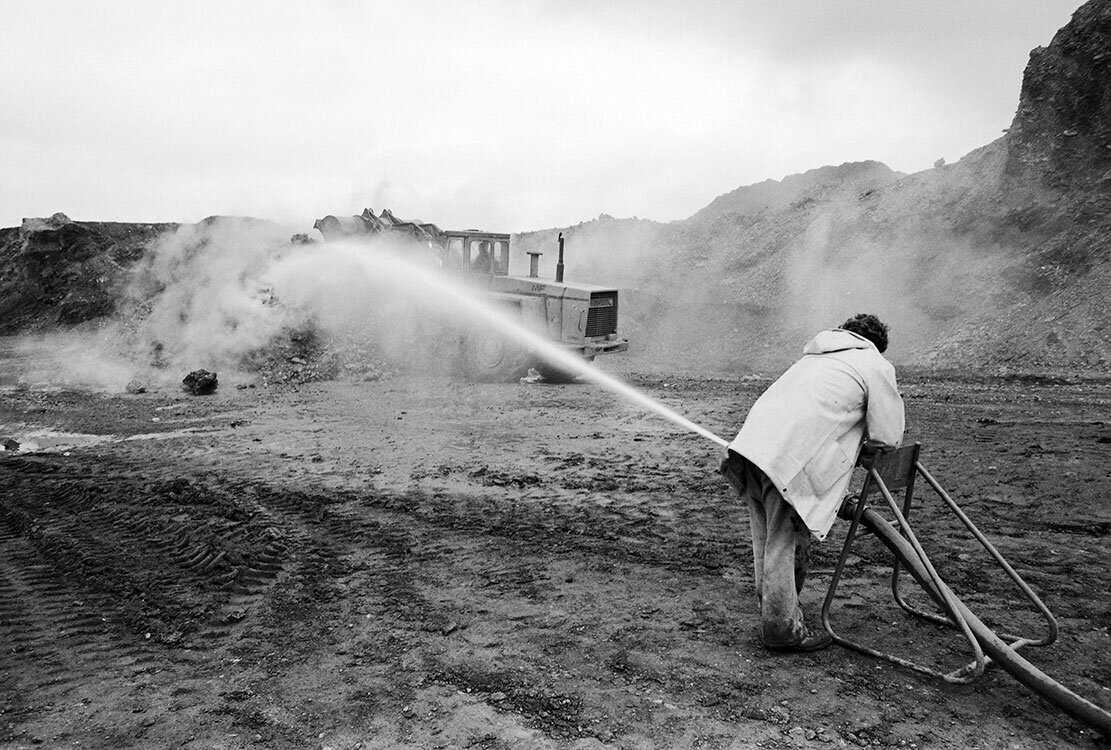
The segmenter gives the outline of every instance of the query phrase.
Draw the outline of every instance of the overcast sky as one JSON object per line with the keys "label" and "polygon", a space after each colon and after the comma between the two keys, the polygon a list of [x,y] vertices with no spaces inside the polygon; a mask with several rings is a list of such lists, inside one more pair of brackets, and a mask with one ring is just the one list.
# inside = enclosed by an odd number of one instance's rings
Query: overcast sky
{"label": "overcast sky", "polygon": [[928,168],[939,156],[951,161],[997,138],[1012,119],[1030,49],[1047,44],[1081,2],[1076,0],[478,0],[323,1],[0,0],[0,227],[61,211],[78,220],[195,221],[213,214],[249,215],[306,225],[322,215],[359,213],[366,205],[451,228],[521,231],[573,224],[606,213],[667,221],[687,217],[721,194],[747,184],[841,162],[875,159],[906,173]]}

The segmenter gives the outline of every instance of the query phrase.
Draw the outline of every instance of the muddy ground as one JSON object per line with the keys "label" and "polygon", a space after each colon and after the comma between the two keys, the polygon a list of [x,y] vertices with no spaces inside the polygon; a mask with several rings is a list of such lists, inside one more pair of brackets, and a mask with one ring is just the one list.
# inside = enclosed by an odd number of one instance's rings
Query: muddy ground
{"label": "muddy ground", "polygon": [[[190,397],[173,388],[138,395],[4,388],[0,435],[37,443],[43,451],[0,454],[0,747],[206,748],[744,748],[748,747],[1089,748],[1107,744],[994,668],[972,686],[954,686],[835,647],[814,655],[774,655],[762,649],[756,629],[746,514],[716,473],[719,448],[590,385],[471,385],[439,379],[396,378],[375,382],[236,389],[230,380],[210,397]],[[1111,463],[1111,382],[935,378],[903,374],[910,439],[924,443],[924,462],[1032,584],[1061,621],[1060,640],[1027,655],[1058,680],[1105,707],[1111,706]],[[851,558],[833,619],[844,633],[946,669],[968,660],[957,636],[909,619],[890,603],[887,550],[867,539]],[[915,526],[953,587],[989,623],[1036,632],[1040,624],[924,491]],[[717,434],[731,436],[767,380],[675,378],[638,373],[617,358],[603,365]],[[814,621],[846,529],[843,522],[818,550],[803,602]]]}

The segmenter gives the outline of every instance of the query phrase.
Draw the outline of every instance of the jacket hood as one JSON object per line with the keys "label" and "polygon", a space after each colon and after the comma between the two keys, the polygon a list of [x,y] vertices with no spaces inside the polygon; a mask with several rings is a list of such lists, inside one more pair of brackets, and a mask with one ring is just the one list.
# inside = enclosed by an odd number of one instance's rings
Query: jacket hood
{"label": "jacket hood", "polygon": [[832,329],[822,331],[815,335],[804,347],[804,354],[821,354],[852,349],[875,349],[874,344],[862,336],[843,329]]}

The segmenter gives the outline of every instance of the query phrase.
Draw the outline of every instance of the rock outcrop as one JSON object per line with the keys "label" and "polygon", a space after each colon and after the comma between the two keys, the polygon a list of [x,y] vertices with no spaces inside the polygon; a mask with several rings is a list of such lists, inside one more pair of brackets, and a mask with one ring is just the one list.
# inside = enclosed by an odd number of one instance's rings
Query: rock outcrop
{"label": "rock outcrop", "polygon": [[1077,10],[1071,21],[1055,35],[1050,45],[1033,50],[1024,75],[1018,110],[1007,135],[1007,173],[1019,183],[1035,181],[1060,190],[1083,190],[1098,188],[1111,194],[1111,1],[1093,0]]}

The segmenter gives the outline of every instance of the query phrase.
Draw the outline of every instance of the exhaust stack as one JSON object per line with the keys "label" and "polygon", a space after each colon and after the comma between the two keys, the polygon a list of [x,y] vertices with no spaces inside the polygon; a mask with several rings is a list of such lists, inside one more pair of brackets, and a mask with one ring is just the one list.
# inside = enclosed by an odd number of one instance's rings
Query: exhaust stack
{"label": "exhaust stack", "polygon": [[561,231],[558,236],[558,258],[556,266],[556,271],[555,282],[562,282],[564,278],[564,239],[563,234]]}

